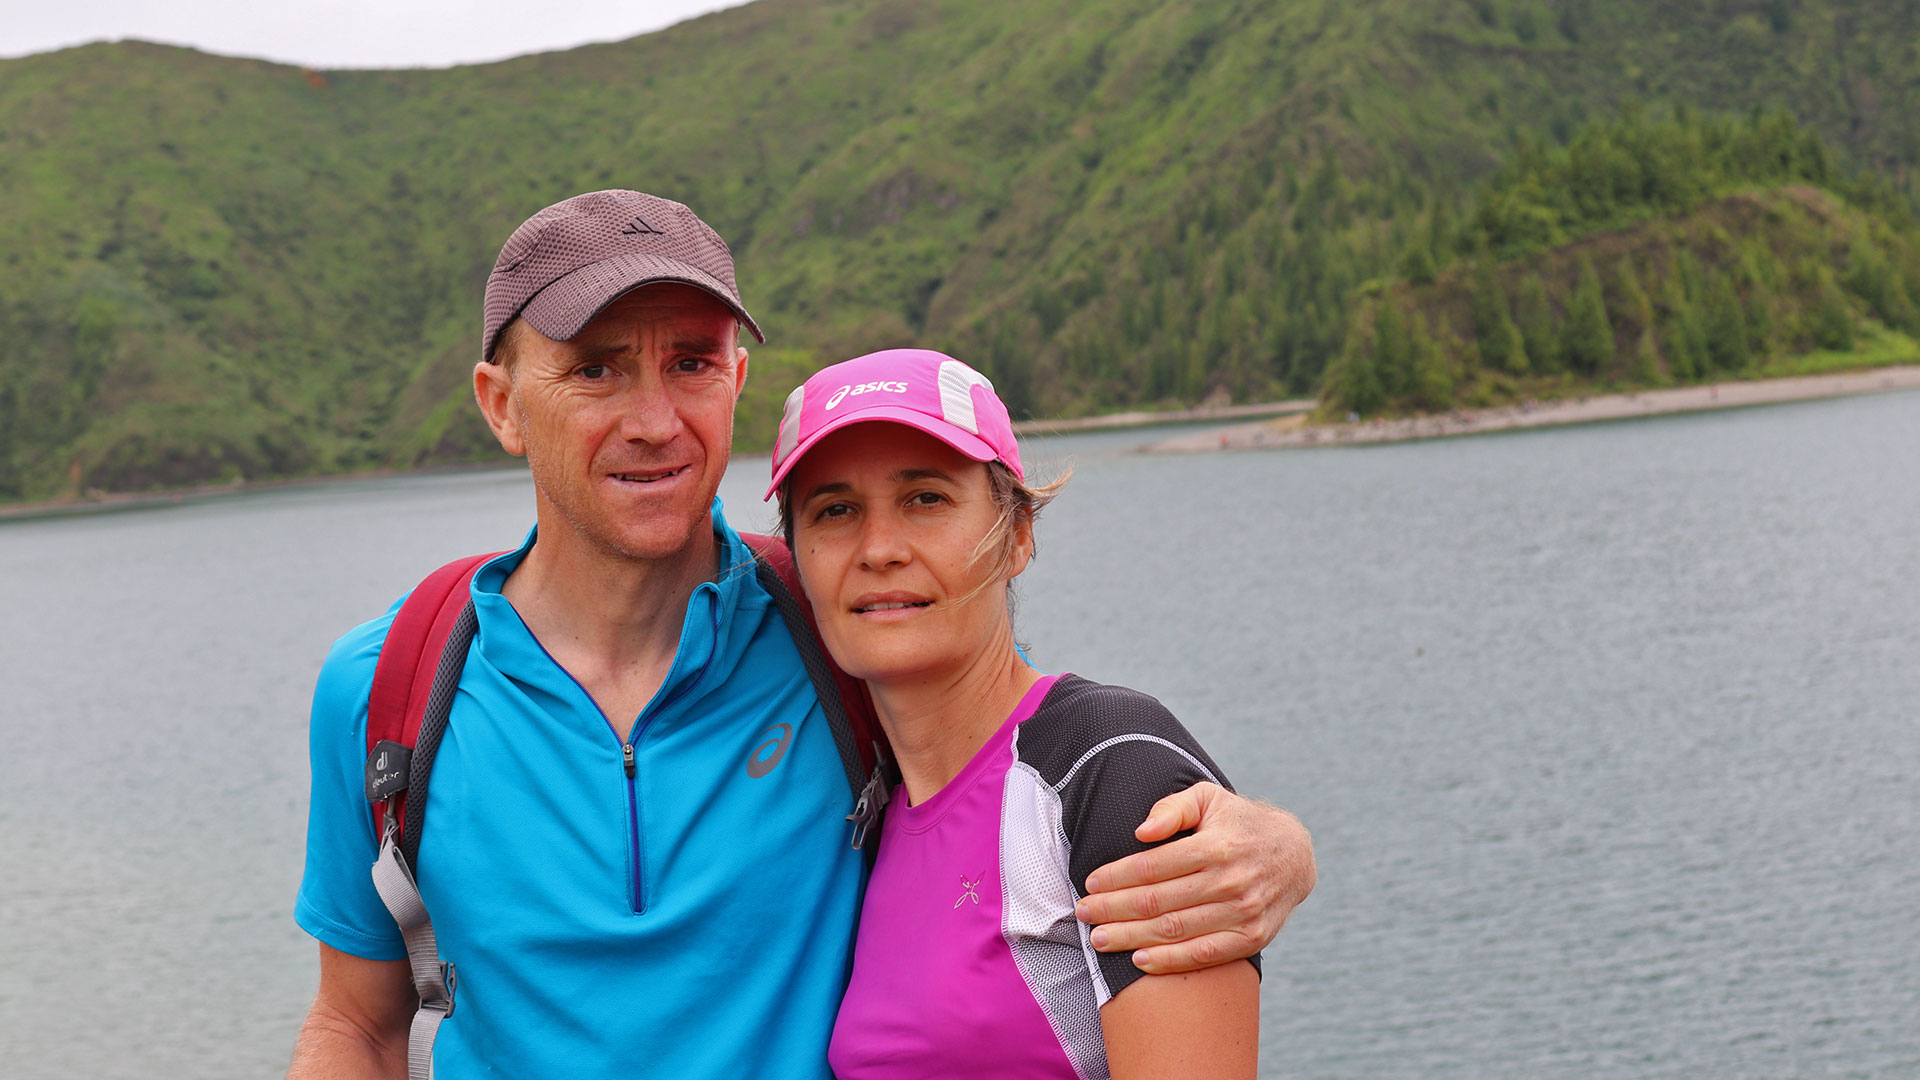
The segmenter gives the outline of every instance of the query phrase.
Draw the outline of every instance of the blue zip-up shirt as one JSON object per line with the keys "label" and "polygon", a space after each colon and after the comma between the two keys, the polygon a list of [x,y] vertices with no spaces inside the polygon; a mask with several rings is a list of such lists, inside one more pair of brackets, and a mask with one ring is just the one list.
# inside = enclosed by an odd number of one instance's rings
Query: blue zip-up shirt
{"label": "blue zip-up shirt", "polygon": [[[442,1080],[485,1075],[521,1077],[827,1078],[826,1047],[849,968],[863,869],[843,819],[853,801],[831,732],[780,613],[754,577],[750,552],[722,519],[717,500],[713,516],[728,568],[692,593],[672,671],[624,741],[581,686],[546,653],[500,590],[533,541],[484,565],[472,585],[479,626],[433,771],[419,861],[419,883],[445,959],[458,970],[454,1013],[440,1028],[433,1059]],[[295,918],[316,939],[349,954],[380,960],[405,959],[404,944],[368,876],[378,850],[374,823],[363,793],[368,690],[393,610],[338,640],[320,675],[311,718],[312,790],[306,866]]]}

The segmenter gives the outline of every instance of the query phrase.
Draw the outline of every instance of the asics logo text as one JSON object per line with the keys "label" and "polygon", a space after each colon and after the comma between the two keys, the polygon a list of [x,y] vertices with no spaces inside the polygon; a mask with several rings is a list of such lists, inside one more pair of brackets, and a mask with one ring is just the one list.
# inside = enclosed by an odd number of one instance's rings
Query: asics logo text
{"label": "asics logo text", "polygon": [[885,381],[877,381],[861,384],[843,386],[834,392],[823,408],[831,411],[848,396],[874,392],[884,392],[898,394],[907,393],[909,384],[905,382]]}

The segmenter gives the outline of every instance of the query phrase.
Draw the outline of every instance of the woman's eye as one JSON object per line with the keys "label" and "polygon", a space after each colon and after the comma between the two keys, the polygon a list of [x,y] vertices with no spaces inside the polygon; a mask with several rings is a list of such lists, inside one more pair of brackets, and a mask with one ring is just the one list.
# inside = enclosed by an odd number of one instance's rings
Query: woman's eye
{"label": "woman's eye", "polygon": [[915,505],[924,506],[931,506],[940,504],[946,501],[944,496],[939,493],[930,491],[918,493],[909,500]]}
{"label": "woman's eye", "polygon": [[821,507],[816,516],[820,520],[827,520],[844,516],[852,511],[846,503],[832,503]]}

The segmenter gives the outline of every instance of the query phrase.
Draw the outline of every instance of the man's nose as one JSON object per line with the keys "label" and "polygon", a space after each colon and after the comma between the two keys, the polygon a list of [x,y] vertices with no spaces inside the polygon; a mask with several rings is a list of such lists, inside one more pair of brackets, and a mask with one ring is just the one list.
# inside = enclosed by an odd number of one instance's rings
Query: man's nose
{"label": "man's nose", "polygon": [[627,441],[660,444],[670,441],[683,430],[684,424],[679,410],[670,393],[657,382],[637,379],[624,398],[620,432]]}

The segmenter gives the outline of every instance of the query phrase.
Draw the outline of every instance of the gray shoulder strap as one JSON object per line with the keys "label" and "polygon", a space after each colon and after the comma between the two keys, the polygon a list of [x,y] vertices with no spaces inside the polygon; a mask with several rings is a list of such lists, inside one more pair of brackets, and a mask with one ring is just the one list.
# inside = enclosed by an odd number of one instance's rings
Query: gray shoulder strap
{"label": "gray shoulder strap", "polygon": [[382,840],[379,858],[373,866],[372,875],[376,889],[401,930],[408,953],[412,977],[421,1004],[410,1025],[408,1048],[408,1080],[429,1080],[432,1076],[432,1049],[440,1024],[454,1009],[455,972],[452,965],[440,961],[433,928],[414,879],[400,855],[391,830]]}
{"label": "gray shoulder strap", "polygon": [[432,1080],[432,1052],[439,1026],[454,1011],[456,982],[454,964],[441,962],[434,931],[411,866],[417,864],[421,828],[425,817],[427,782],[440,739],[444,733],[469,648],[477,629],[477,614],[469,599],[448,639],[438,663],[411,764],[405,837],[399,836],[390,803],[379,852],[371,871],[374,886],[401,931],[406,946],[413,981],[420,1004],[410,1026],[408,1046],[408,1080]]}

